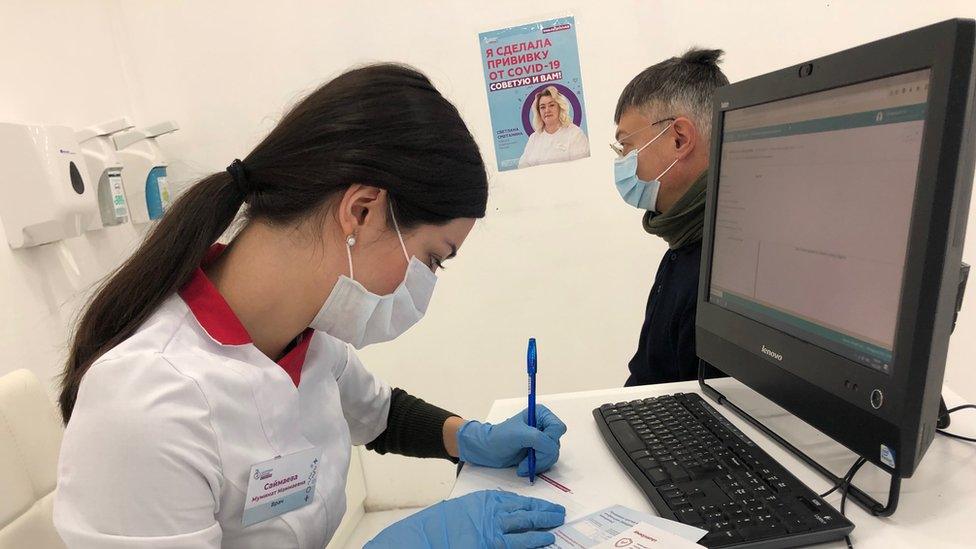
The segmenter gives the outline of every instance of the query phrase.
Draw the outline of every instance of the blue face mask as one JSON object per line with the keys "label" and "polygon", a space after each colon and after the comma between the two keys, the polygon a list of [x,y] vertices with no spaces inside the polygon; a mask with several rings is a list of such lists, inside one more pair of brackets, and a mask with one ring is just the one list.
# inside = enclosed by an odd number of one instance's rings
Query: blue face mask
{"label": "blue face mask", "polygon": [[671,124],[647,143],[638,149],[633,150],[626,155],[614,160],[614,177],[616,186],[620,195],[626,203],[637,208],[656,212],[657,195],[661,184],[659,180],[677,163],[678,159],[673,162],[654,180],[647,182],[641,180],[637,177],[638,159],[639,153],[665,133]]}

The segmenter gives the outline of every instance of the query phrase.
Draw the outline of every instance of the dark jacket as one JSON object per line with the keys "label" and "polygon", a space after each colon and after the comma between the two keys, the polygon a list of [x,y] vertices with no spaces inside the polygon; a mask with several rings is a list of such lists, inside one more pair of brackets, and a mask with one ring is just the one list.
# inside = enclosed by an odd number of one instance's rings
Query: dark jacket
{"label": "dark jacket", "polygon": [[[662,258],[648,299],[637,350],[629,364],[630,375],[625,385],[630,386],[690,380],[697,379],[698,361],[695,350],[695,323],[699,272],[702,246],[700,240],[675,250],[669,250]],[[717,372],[710,368],[707,377],[713,377]]]}

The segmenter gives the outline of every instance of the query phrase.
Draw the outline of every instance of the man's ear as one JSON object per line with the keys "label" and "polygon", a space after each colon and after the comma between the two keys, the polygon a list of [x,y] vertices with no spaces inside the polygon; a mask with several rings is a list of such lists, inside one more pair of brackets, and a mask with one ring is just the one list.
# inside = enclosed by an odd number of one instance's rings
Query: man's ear
{"label": "man's ear", "polygon": [[386,192],[380,188],[362,184],[353,184],[344,192],[337,209],[337,218],[344,235],[357,234],[374,217],[386,218],[382,207],[386,202]]}
{"label": "man's ear", "polygon": [[673,128],[675,133],[674,142],[675,152],[678,159],[682,159],[690,155],[698,143],[700,136],[697,128],[691,120],[685,117],[678,117],[673,123]]}

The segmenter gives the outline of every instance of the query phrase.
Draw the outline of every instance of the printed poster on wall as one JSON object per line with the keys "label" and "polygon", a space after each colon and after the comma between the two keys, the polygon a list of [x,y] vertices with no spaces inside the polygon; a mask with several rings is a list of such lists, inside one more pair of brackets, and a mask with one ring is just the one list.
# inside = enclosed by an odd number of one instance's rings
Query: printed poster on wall
{"label": "printed poster on wall", "polygon": [[568,16],[540,22],[480,33],[479,38],[493,133],[493,140],[499,171],[505,171],[543,164],[576,160],[590,155],[585,112],[583,90],[574,17]]}

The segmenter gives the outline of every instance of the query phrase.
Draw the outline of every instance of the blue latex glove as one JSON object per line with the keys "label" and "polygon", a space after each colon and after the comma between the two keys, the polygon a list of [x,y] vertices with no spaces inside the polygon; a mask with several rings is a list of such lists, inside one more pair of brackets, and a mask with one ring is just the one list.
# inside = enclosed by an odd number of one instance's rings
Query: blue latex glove
{"label": "blue latex glove", "polygon": [[562,525],[565,519],[565,510],[562,506],[539,499],[521,496],[507,492],[494,490],[475,492],[462,497],[443,501],[391,525],[365,545],[364,549],[398,548],[403,549],[481,548],[500,549],[524,549],[542,547],[555,543],[554,534],[542,531]]}
{"label": "blue latex glove", "polygon": [[500,468],[518,465],[517,475],[528,476],[527,448],[536,449],[536,473],[544,472],[555,464],[559,455],[559,439],[566,431],[566,425],[553,413],[542,405],[536,405],[537,429],[527,426],[527,409],[498,425],[473,421],[466,422],[458,432],[459,460],[477,465]]}

